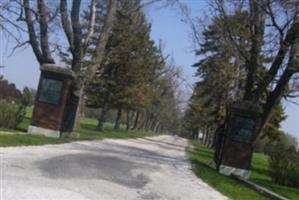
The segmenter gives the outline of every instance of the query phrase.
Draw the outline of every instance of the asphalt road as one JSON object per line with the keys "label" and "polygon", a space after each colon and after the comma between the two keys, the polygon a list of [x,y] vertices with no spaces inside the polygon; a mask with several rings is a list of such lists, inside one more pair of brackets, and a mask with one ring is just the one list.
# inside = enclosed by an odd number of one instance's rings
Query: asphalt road
{"label": "asphalt road", "polygon": [[159,200],[161,199],[174,200],[184,199],[189,200],[198,199],[217,200],[226,199],[224,196],[214,190],[195,176],[190,169],[190,164],[187,160],[184,151],[188,141],[181,138],[172,136],[160,136],[151,138],[120,140],[87,141],[58,145],[49,145],[34,147],[26,147],[0,148],[0,163],[1,167],[0,176],[0,200],[135,200],[139,199],[144,200]]}

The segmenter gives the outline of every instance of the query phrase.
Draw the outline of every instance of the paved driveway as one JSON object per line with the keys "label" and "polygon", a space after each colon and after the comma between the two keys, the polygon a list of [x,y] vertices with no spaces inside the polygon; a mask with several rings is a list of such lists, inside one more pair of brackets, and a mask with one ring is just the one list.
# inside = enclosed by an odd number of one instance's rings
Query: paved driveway
{"label": "paved driveway", "polygon": [[152,199],[155,200],[164,199],[175,200],[182,199],[190,200],[195,199],[220,200],[226,198],[214,190],[195,176],[190,169],[190,164],[186,159],[184,150],[188,142],[182,138],[171,136],[160,136],[151,138],[122,140],[85,141],[59,145],[50,145],[34,147],[0,148],[1,176],[1,189],[0,196],[1,200],[113,200],[135,200],[139,199],[148,200]]}

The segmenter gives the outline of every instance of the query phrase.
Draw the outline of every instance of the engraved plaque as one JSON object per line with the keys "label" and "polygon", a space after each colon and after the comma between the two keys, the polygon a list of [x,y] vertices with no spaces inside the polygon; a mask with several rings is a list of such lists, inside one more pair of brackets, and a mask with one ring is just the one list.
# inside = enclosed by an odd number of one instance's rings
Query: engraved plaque
{"label": "engraved plaque", "polygon": [[41,87],[39,92],[38,101],[51,104],[58,105],[60,101],[63,87],[63,81],[52,79],[47,78],[43,78],[41,82]]}
{"label": "engraved plaque", "polygon": [[240,115],[236,115],[235,118],[233,126],[231,135],[231,139],[238,142],[247,143],[251,143],[253,138],[255,125],[255,120],[249,117]]}

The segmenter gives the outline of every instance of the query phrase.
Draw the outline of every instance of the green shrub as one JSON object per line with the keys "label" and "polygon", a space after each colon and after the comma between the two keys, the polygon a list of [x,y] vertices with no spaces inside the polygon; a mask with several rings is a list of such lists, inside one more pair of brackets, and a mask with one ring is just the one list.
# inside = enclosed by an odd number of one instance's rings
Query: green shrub
{"label": "green shrub", "polygon": [[17,103],[14,101],[4,100],[0,100],[0,127],[5,128],[16,128],[16,127],[23,119],[25,115],[25,107],[19,103]]}
{"label": "green shrub", "polygon": [[288,147],[286,148],[285,146],[281,145],[276,145],[276,147],[270,154],[270,163],[271,175],[274,182],[283,185],[291,186],[295,187],[299,187],[299,152],[297,152],[294,146]]}

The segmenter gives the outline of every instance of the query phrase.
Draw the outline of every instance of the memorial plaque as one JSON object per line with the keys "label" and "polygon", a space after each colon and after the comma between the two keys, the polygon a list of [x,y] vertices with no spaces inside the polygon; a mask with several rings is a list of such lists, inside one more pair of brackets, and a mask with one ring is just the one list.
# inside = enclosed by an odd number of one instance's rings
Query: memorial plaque
{"label": "memorial plaque", "polygon": [[231,139],[237,142],[247,143],[251,143],[254,135],[255,121],[255,120],[247,116],[237,115],[236,114],[233,126],[231,135]]}
{"label": "memorial plaque", "polygon": [[63,81],[52,79],[47,78],[43,78],[41,82],[41,87],[39,93],[38,101],[56,105],[59,104],[59,100],[60,102],[63,86]]}

